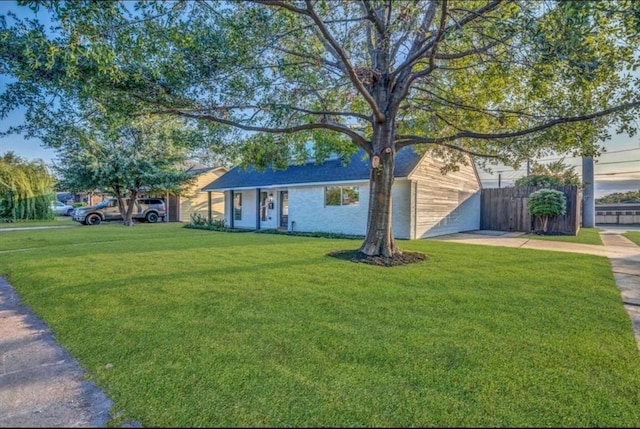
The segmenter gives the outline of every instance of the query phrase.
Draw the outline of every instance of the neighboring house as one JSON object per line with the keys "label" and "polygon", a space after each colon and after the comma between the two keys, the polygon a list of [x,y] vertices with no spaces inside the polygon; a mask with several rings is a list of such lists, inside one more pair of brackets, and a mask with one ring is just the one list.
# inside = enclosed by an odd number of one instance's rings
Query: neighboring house
{"label": "neighboring house", "polygon": [[[284,170],[272,170],[258,171],[253,168],[245,169],[235,167],[202,189],[208,192],[224,192],[225,202],[224,218],[228,227],[255,229],[279,228],[291,231],[340,233],[358,235],[365,235],[369,200],[369,160],[363,156],[364,152],[360,151],[350,159],[348,165],[343,165],[341,159],[332,159],[320,164],[293,165]],[[396,154],[395,177],[392,194],[393,230],[395,238],[414,239],[479,229],[480,221],[480,181],[473,161],[469,159],[468,166],[460,166],[460,170],[443,175],[439,170],[445,163],[429,155],[421,156],[408,146]]]}
{"label": "neighboring house", "polygon": [[208,192],[201,190],[204,186],[210,183],[228,171],[225,167],[210,168],[199,165],[191,165],[188,171],[196,178],[194,182],[188,190],[179,195],[168,197],[168,221],[191,222],[192,220],[191,216],[197,214],[206,219],[218,219],[224,217],[224,195],[220,192]]}

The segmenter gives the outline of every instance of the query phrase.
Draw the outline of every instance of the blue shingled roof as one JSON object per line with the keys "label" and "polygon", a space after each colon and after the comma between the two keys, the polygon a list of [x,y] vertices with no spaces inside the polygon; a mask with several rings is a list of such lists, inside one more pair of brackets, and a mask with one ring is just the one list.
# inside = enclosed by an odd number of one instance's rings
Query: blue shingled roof
{"label": "blue shingled roof", "polygon": [[[344,181],[369,180],[370,170],[368,157],[363,157],[365,151],[361,150],[352,157],[347,165],[343,165],[341,159],[334,159],[328,160],[321,164],[311,162],[304,165],[291,165],[285,170],[274,170],[270,168],[263,171],[258,171],[252,166],[246,169],[237,166],[221,176],[211,183],[203,188],[204,191],[209,191],[239,188],[263,187],[278,185],[287,185],[311,183],[344,182]],[[394,177],[407,177],[416,165],[420,159],[420,155],[414,152],[411,148],[407,147],[399,151],[396,156]]]}

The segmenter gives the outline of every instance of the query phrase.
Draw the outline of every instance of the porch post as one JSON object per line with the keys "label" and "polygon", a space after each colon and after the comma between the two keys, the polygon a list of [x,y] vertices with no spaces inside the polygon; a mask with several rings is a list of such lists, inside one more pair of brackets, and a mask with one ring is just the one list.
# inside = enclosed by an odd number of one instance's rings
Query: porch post
{"label": "porch post", "polygon": [[234,192],[232,189],[230,192],[230,205],[229,203],[230,211],[230,221],[229,219],[230,228],[234,228]]}
{"label": "porch post", "polygon": [[208,222],[211,223],[212,221],[212,198],[211,191],[209,191],[207,192],[208,204]]}
{"label": "porch post", "polygon": [[260,230],[260,197],[261,189],[257,187],[256,192],[256,230]]}

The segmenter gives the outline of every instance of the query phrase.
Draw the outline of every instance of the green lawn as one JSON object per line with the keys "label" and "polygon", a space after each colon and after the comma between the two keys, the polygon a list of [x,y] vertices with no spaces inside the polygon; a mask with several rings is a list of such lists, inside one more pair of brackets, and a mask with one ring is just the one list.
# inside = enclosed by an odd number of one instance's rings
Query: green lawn
{"label": "green lawn", "polygon": [[635,243],[639,246],[640,246],[640,231],[628,231],[622,234],[622,235]]}
{"label": "green lawn", "polygon": [[74,221],[68,216],[57,216],[52,220],[24,221],[4,222],[0,222],[0,229],[7,228],[33,227],[46,226],[69,226],[74,225],[76,226],[80,224]]}
{"label": "green lawn", "polygon": [[178,224],[140,224],[132,228],[114,225],[31,231],[13,231],[0,234],[0,273],[7,273],[25,303],[49,324],[56,336],[114,401],[114,409],[123,413],[113,426],[134,420],[149,427],[640,427],[640,354],[607,258],[589,255],[442,242],[434,240],[400,241],[401,248],[427,254],[425,263],[389,268],[349,262],[325,256],[332,250],[357,248],[361,241],[249,233],[241,234],[187,229]]}
{"label": "green lawn", "polygon": [[547,235],[527,234],[522,237],[544,240],[568,242],[583,244],[588,244],[603,245],[599,233],[602,230],[598,228],[581,228],[576,236],[560,235]]}

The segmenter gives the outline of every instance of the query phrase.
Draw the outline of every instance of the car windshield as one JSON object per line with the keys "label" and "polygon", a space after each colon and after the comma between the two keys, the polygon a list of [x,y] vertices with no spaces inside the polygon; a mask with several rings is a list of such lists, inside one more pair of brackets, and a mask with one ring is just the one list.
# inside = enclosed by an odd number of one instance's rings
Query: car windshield
{"label": "car windshield", "polygon": [[108,201],[106,200],[104,201],[102,201],[95,206],[97,208],[103,208],[107,207]]}

